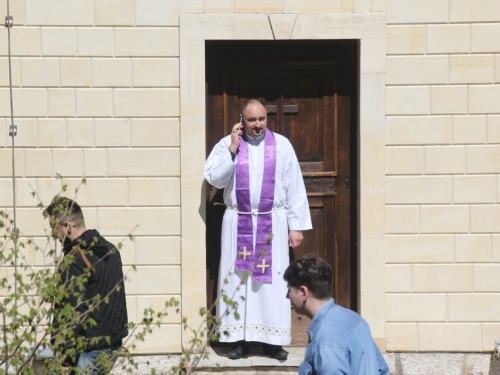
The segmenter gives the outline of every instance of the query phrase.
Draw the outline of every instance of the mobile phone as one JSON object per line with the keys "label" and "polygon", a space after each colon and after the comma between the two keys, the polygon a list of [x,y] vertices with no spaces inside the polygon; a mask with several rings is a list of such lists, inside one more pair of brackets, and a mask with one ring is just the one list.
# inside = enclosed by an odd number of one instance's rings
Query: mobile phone
{"label": "mobile phone", "polygon": [[242,117],[240,114],[240,118],[239,122],[241,125],[242,121]]}

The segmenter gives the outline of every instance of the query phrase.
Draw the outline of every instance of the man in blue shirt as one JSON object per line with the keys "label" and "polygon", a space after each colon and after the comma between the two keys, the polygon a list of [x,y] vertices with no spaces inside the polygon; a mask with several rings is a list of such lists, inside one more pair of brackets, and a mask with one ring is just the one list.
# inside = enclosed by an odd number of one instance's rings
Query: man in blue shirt
{"label": "man in blue shirt", "polygon": [[389,370],[387,365],[371,336],[369,326],[363,318],[354,312],[337,305],[331,297],[332,272],[330,267],[323,259],[312,255],[294,261],[286,270],[284,277],[288,284],[288,296],[297,313],[305,315],[312,319],[308,332],[309,342],[304,359],[299,368],[299,374],[319,374],[332,375],[337,374],[370,375],[389,375]]}

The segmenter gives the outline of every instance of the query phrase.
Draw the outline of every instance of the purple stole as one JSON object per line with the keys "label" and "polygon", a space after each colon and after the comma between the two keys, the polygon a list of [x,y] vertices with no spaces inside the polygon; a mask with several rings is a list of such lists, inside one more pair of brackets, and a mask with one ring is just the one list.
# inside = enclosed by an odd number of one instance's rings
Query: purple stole
{"label": "purple stole", "polygon": [[272,282],[272,214],[274,198],[276,162],[276,141],[273,133],[266,128],[264,139],[264,169],[261,193],[257,217],[257,223],[256,244],[254,253],[252,211],[250,197],[249,158],[248,145],[245,132],[241,138],[236,168],[236,195],[238,207],[238,229],[235,270],[252,271],[252,280],[258,282]]}

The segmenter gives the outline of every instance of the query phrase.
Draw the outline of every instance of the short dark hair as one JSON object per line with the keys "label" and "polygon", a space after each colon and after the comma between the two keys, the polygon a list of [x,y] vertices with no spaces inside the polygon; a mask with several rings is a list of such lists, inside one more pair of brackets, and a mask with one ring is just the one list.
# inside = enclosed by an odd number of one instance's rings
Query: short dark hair
{"label": "short dark hair", "polygon": [[84,218],[82,210],[80,206],[73,200],[66,197],[56,196],[52,199],[51,204],[46,208],[44,212],[49,216],[54,215],[58,222],[68,220],[74,223],[76,227],[84,226]]}
{"label": "short dark hair", "polygon": [[302,286],[306,286],[315,298],[320,299],[325,299],[331,296],[332,270],[329,264],[321,258],[311,254],[305,257],[298,259],[289,265],[283,277],[289,286],[299,289]]}
{"label": "short dark hair", "polygon": [[[265,109],[265,106],[261,100],[255,98],[251,98],[251,99],[246,100],[243,104],[241,108],[240,114],[243,116],[245,112],[248,105],[253,104],[261,104]],[[266,111],[267,113],[267,110]]]}

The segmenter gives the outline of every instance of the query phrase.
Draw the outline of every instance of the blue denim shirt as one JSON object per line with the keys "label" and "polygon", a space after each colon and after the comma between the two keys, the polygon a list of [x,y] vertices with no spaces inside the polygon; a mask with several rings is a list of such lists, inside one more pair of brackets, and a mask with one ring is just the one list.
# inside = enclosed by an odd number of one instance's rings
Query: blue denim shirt
{"label": "blue denim shirt", "polygon": [[341,374],[364,375],[389,375],[389,370],[385,361],[372,338],[369,327],[365,320],[356,313],[335,304],[331,298],[318,312],[313,318],[308,331],[310,341],[307,347],[305,358],[299,368],[299,375],[314,374],[328,375]]}

